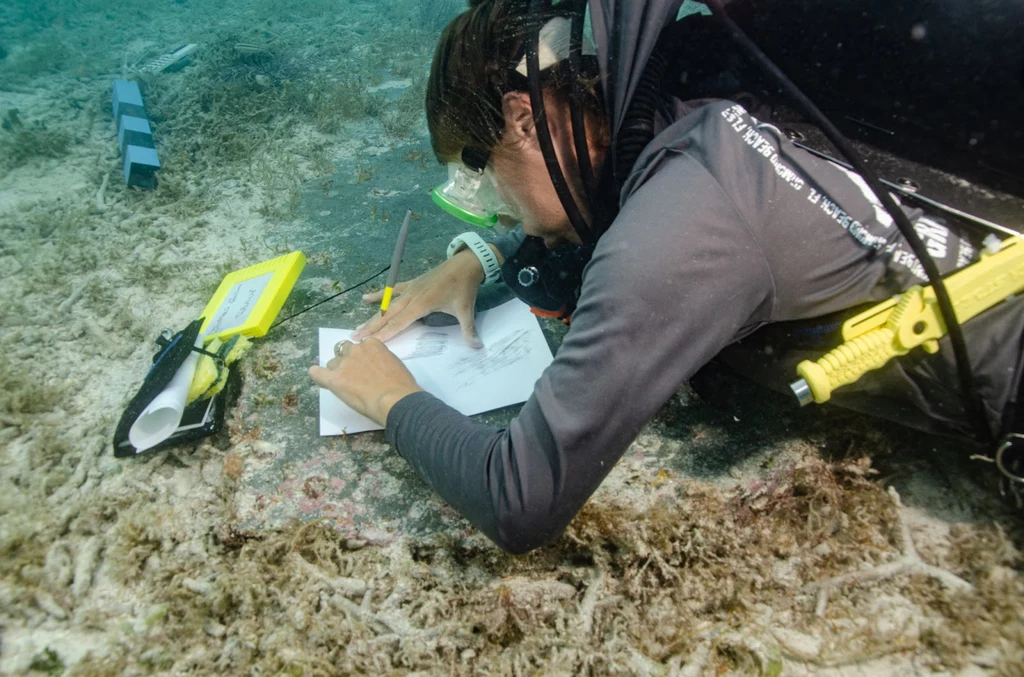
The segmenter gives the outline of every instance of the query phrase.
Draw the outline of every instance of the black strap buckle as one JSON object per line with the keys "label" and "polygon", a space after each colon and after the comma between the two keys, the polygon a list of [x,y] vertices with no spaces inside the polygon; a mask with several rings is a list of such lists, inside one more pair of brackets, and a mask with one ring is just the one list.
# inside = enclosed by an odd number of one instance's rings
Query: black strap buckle
{"label": "black strap buckle", "polygon": [[[166,328],[160,334],[155,341],[159,346],[165,350],[172,345],[175,334],[172,329]],[[192,346],[190,351],[211,357],[221,365],[225,364],[223,357],[217,354],[195,346]]]}

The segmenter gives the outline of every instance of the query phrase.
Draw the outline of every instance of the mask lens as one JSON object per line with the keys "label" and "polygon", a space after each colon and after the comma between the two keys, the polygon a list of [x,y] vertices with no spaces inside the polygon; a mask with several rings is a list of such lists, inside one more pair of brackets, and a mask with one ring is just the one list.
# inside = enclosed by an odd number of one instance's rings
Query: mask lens
{"label": "mask lens", "polygon": [[499,222],[498,215],[507,211],[495,187],[492,176],[486,171],[474,171],[459,163],[450,163],[448,180],[431,191],[432,200],[444,210],[462,220],[481,227],[494,228]]}

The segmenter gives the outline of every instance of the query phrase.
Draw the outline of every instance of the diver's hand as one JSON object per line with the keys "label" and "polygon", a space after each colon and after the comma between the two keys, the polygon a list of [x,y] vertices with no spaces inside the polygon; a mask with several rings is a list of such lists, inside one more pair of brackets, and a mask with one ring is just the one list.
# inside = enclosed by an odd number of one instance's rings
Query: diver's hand
{"label": "diver's hand", "polygon": [[343,340],[337,345],[341,352],[323,367],[316,365],[310,367],[309,376],[319,386],[327,389],[354,410],[385,427],[389,410],[405,396],[422,390],[404,364],[380,341],[371,338],[358,344]]}
{"label": "diver's hand", "polygon": [[[463,336],[467,344],[473,347],[482,347],[475,325],[474,311],[478,288],[484,277],[483,267],[475,255],[469,250],[464,250],[430,271],[414,279],[395,286],[395,294],[385,315],[377,315],[359,328],[351,337],[357,341],[371,337],[383,341],[387,341],[417,320],[434,311],[446,312],[456,317],[462,329]],[[379,303],[383,295],[383,290],[363,295],[363,301],[367,303]],[[491,245],[501,262],[502,258],[495,247]]]}

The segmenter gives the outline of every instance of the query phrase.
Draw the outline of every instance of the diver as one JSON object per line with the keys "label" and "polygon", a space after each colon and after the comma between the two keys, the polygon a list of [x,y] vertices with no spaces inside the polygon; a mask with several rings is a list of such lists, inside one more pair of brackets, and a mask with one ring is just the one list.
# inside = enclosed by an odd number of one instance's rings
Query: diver
{"label": "diver", "polygon": [[[311,379],[386,428],[387,438],[430,487],[505,551],[522,554],[559,536],[648,421],[702,366],[718,358],[783,391],[798,360],[822,350],[803,341],[831,319],[877,304],[910,287],[933,282],[921,258],[862,176],[793,142],[779,127],[756,116],[757,100],[719,96],[681,98],[664,83],[680,81],[671,53],[676,39],[654,40],[674,22],[680,2],[591,2],[593,40],[581,30],[583,2],[475,0],[443,30],[434,56],[426,96],[427,122],[435,155],[449,166],[449,181],[434,191],[436,202],[478,226],[517,222],[522,225],[488,242],[472,231],[457,237],[444,264],[400,286],[387,314],[367,321],[326,368],[311,367]],[[503,430],[477,423],[423,391],[384,342],[418,319],[438,309],[456,315],[468,343],[479,346],[472,318],[479,287],[501,279],[532,305],[571,324],[560,348],[517,417]],[[1024,331],[1024,300],[1018,295],[959,328],[972,356],[973,392],[965,396],[948,336],[935,354],[914,353],[888,363],[835,395],[835,402],[925,430],[979,442],[1003,434],[1019,387]],[[981,244],[939,216],[905,203],[901,208],[942,276],[979,260]]]}

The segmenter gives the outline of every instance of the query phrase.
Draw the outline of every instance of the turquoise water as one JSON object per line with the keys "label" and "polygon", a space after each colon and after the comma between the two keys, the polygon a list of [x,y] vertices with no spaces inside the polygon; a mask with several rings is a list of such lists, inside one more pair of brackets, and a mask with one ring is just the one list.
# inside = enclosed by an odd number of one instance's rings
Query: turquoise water
{"label": "turquoise water", "polygon": [[[114,77],[141,81],[149,114],[160,118],[162,129],[153,131],[169,155],[177,150],[176,126],[190,130],[191,141],[217,161],[252,159],[237,141],[231,148],[217,122],[180,118],[185,108],[195,105],[205,110],[216,108],[235,125],[267,127],[309,125],[320,134],[336,134],[342,123],[377,118],[391,137],[404,138],[420,131],[423,86],[436,33],[460,7],[455,1],[430,3],[312,1],[308,2],[218,2],[190,0],[160,3],[96,2],[5,3],[0,26],[0,106],[4,119],[0,171],[6,173],[36,159],[65,156],[90,140],[76,120],[100,121]],[[170,64],[166,74],[156,69],[167,64],[175,50],[191,43],[196,46],[187,58]],[[36,105],[32,95],[49,96],[55,100]]]}

